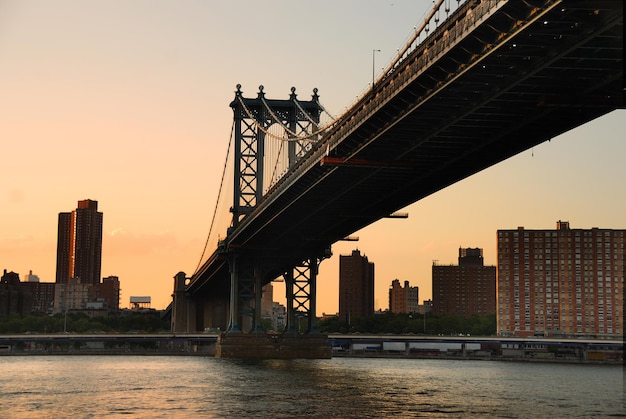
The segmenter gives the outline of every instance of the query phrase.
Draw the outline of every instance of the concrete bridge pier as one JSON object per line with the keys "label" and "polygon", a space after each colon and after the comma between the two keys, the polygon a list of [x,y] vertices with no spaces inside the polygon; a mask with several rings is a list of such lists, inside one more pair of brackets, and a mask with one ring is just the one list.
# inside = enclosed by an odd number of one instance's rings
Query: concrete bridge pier
{"label": "concrete bridge pier", "polygon": [[196,326],[195,322],[196,316],[195,314],[196,310],[195,304],[191,297],[186,291],[186,280],[187,280],[185,272],[178,272],[174,277],[174,291],[172,295],[173,300],[171,316],[171,329],[172,333],[187,333],[196,331]]}
{"label": "concrete bridge pier", "polygon": [[171,320],[171,329],[172,333],[192,333],[201,332],[207,330],[214,332],[221,330],[226,330],[228,323],[228,318],[229,302],[228,297],[221,294],[195,294],[191,293],[186,290],[187,278],[185,272],[179,272],[174,277],[174,291],[172,295]]}

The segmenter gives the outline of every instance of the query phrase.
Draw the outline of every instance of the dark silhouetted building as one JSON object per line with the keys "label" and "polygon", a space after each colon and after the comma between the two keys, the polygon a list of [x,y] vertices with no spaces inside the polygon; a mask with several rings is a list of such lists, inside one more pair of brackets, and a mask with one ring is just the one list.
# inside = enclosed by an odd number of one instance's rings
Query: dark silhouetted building
{"label": "dark silhouetted building", "polygon": [[105,300],[107,304],[108,309],[112,311],[117,311],[120,307],[120,285],[119,278],[115,276],[104,277],[101,283],[99,289],[99,297]]}
{"label": "dark silhouetted building", "polygon": [[401,286],[399,279],[394,279],[389,290],[389,311],[392,313],[417,313],[419,305],[419,287],[409,287],[409,281],[404,281],[404,287]]}
{"label": "dark silhouetted building", "polygon": [[422,305],[421,306],[420,304],[418,309],[420,314],[425,314],[432,313],[432,308],[433,304],[432,303],[432,299],[428,299],[430,300],[424,300]]}
{"label": "dark silhouetted building", "polygon": [[496,313],[496,266],[484,266],[482,248],[459,248],[458,266],[451,265],[444,266],[433,263],[432,272],[433,314],[437,315],[446,314],[468,317],[472,315],[484,315]]}
{"label": "dark silhouetted building", "polygon": [[[21,282],[17,273],[13,272],[9,272],[5,269],[4,274],[0,280],[0,318],[5,318],[10,315],[18,315],[23,316],[33,314],[48,314],[52,313],[55,289],[55,283],[39,282],[38,277],[31,272],[24,277],[25,281]],[[31,279],[37,277],[37,282]]]}
{"label": "dark silhouetted building", "polygon": [[101,265],[103,221],[103,214],[97,211],[98,205],[97,201],[89,200],[78,201],[78,207],[74,211],[59,213],[58,226],[57,259],[56,283],[69,283],[71,278],[79,278],[82,284],[98,285],[100,283]]}
{"label": "dark silhouetted building", "polygon": [[32,295],[32,303],[31,312],[34,313],[49,314],[53,312],[53,308],[55,291],[55,283],[41,282],[35,282],[32,281],[28,282],[21,282],[20,287]]}
{"label": "dark silhouetted building", "polygon": [[361,256],[360,251],[354,250],[351,255],[340,255],[339,296],[339,319],[345,321],[350,321],[351,318],[360,318],[372,316],[374,313],[374,263],[368,261],[368,259],[365,255]]}
{"label": "dark silhouetted building", "polygon": [[0,279],[0,319],[5,319],[12,315],[18,315],[22,316],[29,315],[32,309],[32,294],[26,289],[22,288],[18,273],[12,272],[8,272],[5,268],[4,273]]}
{"label": "dark silhouetted building", "polygon": [[499,335],[534,336],[551,336],[604,337],[623,338],[625,250],[626,230],[600,229],[570,229],[569,222],[557,221],[556,230],[527,230],[522,227],[512,230],[497,230],[498,258],[498,295],[497,327]]}

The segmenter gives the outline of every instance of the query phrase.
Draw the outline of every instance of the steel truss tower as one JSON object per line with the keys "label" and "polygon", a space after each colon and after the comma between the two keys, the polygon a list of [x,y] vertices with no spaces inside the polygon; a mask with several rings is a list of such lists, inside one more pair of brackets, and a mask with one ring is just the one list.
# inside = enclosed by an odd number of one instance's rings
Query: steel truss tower
{"label": "steel truss tower", "polygon": [[[245,98],[238,84],[235,99],[230,105],[234,113],[234,197],[231,211],[233,215],[229,234],[237,228],[241,222],[262,199],[265,189],[263,182],[265,169],[264,159],[266,146],[270,141],[287,141],[288,163],[291,168],[311,147],[316,138],[322,110],[318,100],[317,89],[314,89],[311,101],[298,101],[293,86],[288,100],[266,99],[261,85],[256,98]],[[330,247],[319,254],[301,256],[295,263],[292,256],[276,255],[262,249],[244,249],[223,249],[229,263],[231,280],[228,334],[236,334],[244,331],[261,332],[261,298],[263,285],[280,276],[284,278],[286,287],[287,319],[286,334],[317,333],[315,298],[316,294],[316,281],[319,264],[325,258],[330,256]],[[275,139],[269,132],[269,128],[276,123],[284,128],[286,139]],[[305,319],[306,325],[300,324]]]}
{"label": "steel truss tower", "polygon": [[237,85],[236,98],[230,105],[234,112],[235,157],[234,164],[234,201],[231,210],[233,214],[232,228],[236,228],[245,215],[250,212],[261,199],[264,192],[263,182],[265,169],[264,160],[266,144],[269,129],[274,124],[279,124],[286,128],[289,162],[290,167],[309,150],[316,138],[311,134],[318,128],[321,112],[321,108],[318,100],[317,89],[313,90],[312,100],[307,102],[298,101],[296,97],[295,88],[291,87],[291,94],[288,100],[278,100],[266,99],[263,86],[259,87],[258,97],[254,98],[244,98],[241,89],[241,85]]}

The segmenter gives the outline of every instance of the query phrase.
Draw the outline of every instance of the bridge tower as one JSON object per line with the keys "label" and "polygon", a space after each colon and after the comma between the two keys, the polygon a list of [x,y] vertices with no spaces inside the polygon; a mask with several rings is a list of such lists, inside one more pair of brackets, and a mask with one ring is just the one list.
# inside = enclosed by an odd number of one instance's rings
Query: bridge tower
{"label": "bridge tower", "polygon": [[[226,238],[220,245],[221,251],[228,261],[230,273],[229,325],[226,332],[221,335],[215,354],[222,357],[249,357],[270,358],[274,357],[323,358],[331,357],[327,338],[318,333],[315,314],[316,280],[319,264],[324,258],[330,256],[330,248],[307,255],[275,254],[272,249],[246,248],[245,244],[234,244],[229,242],[229,237],[262,200],[265,193],[270,185],[266,185],[267,151],[268,144],[279,142],[287,146],[287,170],[295,165],[300,158],[305,155],[317,138],[322,108],[315,88],[310,101],[299,101],[293,87],[288,100],[269,99],[265,97],[264,87],[260,86],[257,98],[245,98],[241,90],[241,85],[237,85],[236,97],[230,105],[234,113],[234,188],[231,225]],[[263,285],[281,276],[285,279],[287,310],[287,326],[282,334],[268,335],[263,332],[261,325],[261,299]],[[272,133],[271,127],[276,125],[283,130],[282,137]],[[306,326],[300,326],[301,319],[306,317]]]}
{"label": "bridge tower", "polygon": [[[241,85],[237,85],[236,98],[230,105],[234,113],[234,138],[235,142],[234,179],[234,200],[231,210],[233,214],[232,229],[237,227],[245,215],[249,213],[262,198],[266,188],[264,184],[266,144],[269,141],[282,141],[287,144],[288,150],[289,167],[293,166],[310,148],[317,138],[314,133],[318,128],[322,111],[318,99],[317,89],[313,90],[312,100],[299,102],[293,86],[288,100],[265,99],[264,86],[260,85],[257,98],[244,98],[241,89]],[[276,123],[284,128],[284,137],[278,138],[270,133],[270,127]]]}

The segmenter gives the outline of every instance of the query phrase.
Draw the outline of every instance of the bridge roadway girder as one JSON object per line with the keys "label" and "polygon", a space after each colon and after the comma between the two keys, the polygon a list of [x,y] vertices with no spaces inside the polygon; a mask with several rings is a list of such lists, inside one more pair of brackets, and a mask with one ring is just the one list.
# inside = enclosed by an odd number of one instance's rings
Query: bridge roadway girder
{"label": "bridge roadway girder", "polygon": [[[306,159],[314,162],[298,173],[298,166],[263,198],[255,210],[227,240],[230,246],[265,246],[293,250],[309,245],[322,247],[349,235],[385,216],[475,173],[617,108],[623,107],[623,60],[622,56],[623,16],[620,2],[572,1],[562,2],[509,2],[441,56],[432,58],[426,68],[411,69],[411,65],[427,53],[428,43],[394,71],[398,77],[389,76],[355,107],[371,109],[365,120],[356,110],[354,127],[346,128],[339,142],[325,137]],[[382,167],[321,165],[330,143],[329,157],[353,160],[396,162],[396,166]],[[385,90],[401,84],[393,96],[385,96]]]}
{"label": "bridge roadway girder", "polygon": [[[623,2],[586,0],[467,2],[401,62],[348,112],[332,131],[328,134],[273,187],[225,240],[226,249],[274,249],[275,254],[305,255],[313,249],[322,249],[376,221],[454,183],[523,151],[618,108],[623,108]],[[223,272],[224,264],[216,257],[209,260],[194,277],[190,290],[221,289],[214,281],[228,281]]]}

